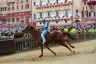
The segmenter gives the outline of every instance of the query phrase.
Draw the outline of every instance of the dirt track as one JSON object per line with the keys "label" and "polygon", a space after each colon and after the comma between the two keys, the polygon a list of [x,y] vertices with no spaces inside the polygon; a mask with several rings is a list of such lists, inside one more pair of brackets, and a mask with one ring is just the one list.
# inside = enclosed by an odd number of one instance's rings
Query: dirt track
{"label": "dirt track", "polygon": [[40,49],[38,50],[30,51],[26,52],[18,53],[11,55],[0,57],[0,64],[96,64],[96,40],[90,40],[92,41],[88,41],[79,43],[73,44],[76,48],[72,50],[79,52],[80,53],[73,54],[68,50],[65,48],[61,46],[54,47],[50,48],[57,53],[57,56],[54,56],[51,52],[46,49],[44,49],[44,57],[40,58],[38,58],[38,57],[40,53]]}

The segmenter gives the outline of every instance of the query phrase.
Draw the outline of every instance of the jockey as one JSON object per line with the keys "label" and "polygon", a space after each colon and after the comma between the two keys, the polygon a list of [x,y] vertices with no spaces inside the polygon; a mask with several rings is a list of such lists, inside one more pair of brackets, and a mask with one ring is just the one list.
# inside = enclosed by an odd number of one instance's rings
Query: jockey
{"label": "jockey", "polygon": [[41,35],[43,41],[42,44],[45,45],[46,43],[46,36],[48,32],[49,24],[46,20],[43,20],[43,25],[44,23],[43,29]]}

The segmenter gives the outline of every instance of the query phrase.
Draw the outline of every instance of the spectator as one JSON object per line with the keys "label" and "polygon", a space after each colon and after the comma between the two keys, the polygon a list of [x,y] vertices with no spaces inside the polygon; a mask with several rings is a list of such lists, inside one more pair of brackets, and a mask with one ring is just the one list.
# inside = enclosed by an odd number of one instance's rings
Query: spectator
{"label": "spectator", "polygon": [[73,27],[70,31],[70,33],[76,33],[77,31],[77,29]]}
{"label": "spectator", "polygon": [[70,30],[66,27],[63,29],[65,30],[63,31],[68,33],[69,31]]}

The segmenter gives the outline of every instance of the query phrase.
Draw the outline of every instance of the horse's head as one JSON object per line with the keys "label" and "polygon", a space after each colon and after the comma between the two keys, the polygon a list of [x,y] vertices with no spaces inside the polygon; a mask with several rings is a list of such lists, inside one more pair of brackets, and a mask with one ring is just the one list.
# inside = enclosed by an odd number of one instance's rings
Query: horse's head
{"label": "horse's head", "polygon": [[29,26],[29,28],[31,31],[35,30],[35,27],[31,26]]}
{"label": "horse's head", "polygon": [[36,28],[36,24],[34,23],[31,24],[26,27],[30,29],[29,30],[30,33],[37,32],[40,30]]}
{"label": "horse's head", "polygon": [[24,33],[28,32],[32,32],[30,31],[35,30],[36,23],[35,25],[35,23],[31,23],[27,25],[27,27],[21,32],[26,32]]}

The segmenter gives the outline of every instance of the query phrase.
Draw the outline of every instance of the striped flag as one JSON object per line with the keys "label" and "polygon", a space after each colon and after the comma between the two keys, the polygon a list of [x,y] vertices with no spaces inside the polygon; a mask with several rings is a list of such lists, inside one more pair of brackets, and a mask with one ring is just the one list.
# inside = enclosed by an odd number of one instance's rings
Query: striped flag
{"label": "striped flag", "polygon": [[77,24],[74,20],[72,23],[72,26],[76,27],[77,25]]}

